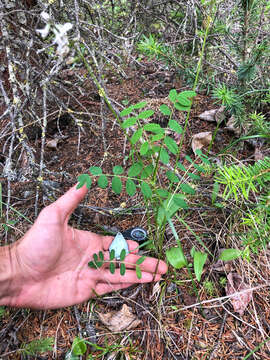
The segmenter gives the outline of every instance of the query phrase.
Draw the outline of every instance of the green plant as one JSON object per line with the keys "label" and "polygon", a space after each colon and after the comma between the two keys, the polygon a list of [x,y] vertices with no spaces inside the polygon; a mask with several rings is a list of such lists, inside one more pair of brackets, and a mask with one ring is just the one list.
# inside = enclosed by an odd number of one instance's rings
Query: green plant
{"label": "green plant", "polygon": [[0,306],[0,319],[4,316],[6,311],[4,306]]}
{"label": "green plant", "polygon": [[[243,219],[242,225],[245,226],[245,230],[241,236],[242,243],[245,249],[249,249],[254,253],[258,253],[259,249],[263,248],[265,249],[270,240],[269,238],[270,226],[270,195],[269,193],[266,195],[261,197],[259,202],[257,206],[253,209],[248,209]],[[249,252],[246,257],[249,259]]]}
{"label": "green plant", "polygon": [[[266,192],[270,179],[270,158],[266,158],[259,161],[253,165],[245,166],[246,165],[239,166],[233,165],[229,167],[224,166],[217,169],[218,174],[215,178],[218,183],[226,185],[222,196],[227,200],[231,197],[237,202],[241,199],[244,201],[248,201],[251,190],[254,194],[260,191],[262,194]],[[265,248],[269,241],[270,219],[269,192],[266,195],[262,196],[258,204],[255,208],[247,205],[253,204],[251,203],[244,204],[248,207],[245,210],[245,216],[242,217],[242,225],[247,227],[244,232],[237,235],[243,247],[243,250],[237,249],[226,249],[221,253],[220,258],[225,261],[229,261],[241,257],[249,261],[250,259],[250,251],[257,253],[260,248]]]}
{"label": "green plant", "polygon": [[221,276],[223,277],[220,277],[219,282],[220,286],[223,288],[225,288],[227,283],[227,278],[225,276]]}
{"label": "green plant", "polygon": [[[101,250],[98,254],[94,253],[93,256],[93,261],[90,261],[88,264],[89,267],[97,269],[101,267],[105,262],[109,263],[109,269],[112,274],[116,273],[115,272],[116,266],[118,263],[120,266],[120,275],[124,276],[126,271],[126,267],[124,261],[127,254],[126,253],[125,249],[122,249],[121,253],[120,254],[120,264],[119,262],[115,255],[115,250],[111,250],[110,253],[110,258],[108,261],[104,260],[104,255],[102,251]],[[140,266],[145,259],[147,257],[143,256],[136,261],[136,264],[135,269],[138,279],[141,279],[142,275],[141,271]]]}
{"label": "green plant", "polygon": [[255,110],[253,113],[249,114],[249,117],[250,121],[248,121],[249,130],[248,131],[249,135],[261,135],[266,138],[270,139],[270,124],[266,119],[265,115],[261,114],[263,113],[257,113]]}
{"label": "green plant", "polygon": [[21,351],[23,356],[35,356],[35,355],[44,353],[53,350],[54,339],[51,337],[47,338],[46,338],[34,340],[29,343],[25,343],[20,350]]}
{"label": "green plant", "polygon": [[260,160],[253,165],[243,165],[239,166],[235,165],[227,166],[222,166],[218,167],[217,171],[217,175],[215,177],[216,182],[226,185],[222,196],[227,200],[229,197],[233,196],[236,202],[243,197],[247,201],[249,196],[250,191],[257,192],[263,188],[266,188],[270,180],[270,158],[266,157],[264,160]]}
{"label": "green plant", "polygon": [[88,355],[87,359],[90,360],[104,358],[105,355],[110,354],[113,352],[119,352],[124,347],[120,344],[109,344],[105,338],[105,346],[103,346],[90,342],[85,339],[82,339],[78,337],[75,337],[72,344],[72,347],[70,351],[66,353],[65,360],[79,360],[80,356],[84,355],[87,351],[87,345],[90,345],[92,350],[90,355]]}
{"label": "green plant", "polygon": [[244,109],[243,105],[239,96],[236,92],[236,89],[230,89],[224,84],[220,84],[220,85],[214,88],[212,92],[212,96],[225,107],[225,109],[233,114],[238,114],[236,115],[242,114],[242,113]]}
{"label": "green plant", "polygon": [[[196,183],[200,178],[200,174],[204,173],[204,169],[198,162],[209,165],[209,160],[201,151],[197,151],[197,156],[194,161],[187,155],[186,160],[190,165],[184,166],[178,159],[181,150],[174,138],[183,133],[182,127],[172,118],[173,114],[172,108],[164,104],[160,106],[160,111],[168,120],[168,128],[162,128],[159,124],[146,121],[155,113],[152,109],[143,110],[148,104],[144,101],[124,109],[120,114],[123,119],[120,123],[122,130],[133,129],[133,134],[129,138],[132,147],[129,156],[131,164],[126,173],[120,165],[113,166],[112,174],[104,174],[100,167],[92,166],[89,170],[90,174],[83,174],[78,177],[78,188],[85,184],[89,189],[96,177],[98,187],[105,188],[111,185],[112,191],[119,195],[125,189],[128,196],[133,196],[140,190],[147,209],[151,206],[154,212],[158,232],[163,234],[167,222],[171,225],[170,219],[180,210],[188,208],[187,198],[196,194]],[[169,99],[176,110],[189,111],[192,103],[190,99],[197,94],[193,91],[185,91],[178,94],[175,89],[169,92]],[[177,251],[175,247],[166,252],[168,261],[178,269],[182,262],[179,257],[180,246]],[[101,267],[104,261],[101,254],[94,254],[94,260],[88,264],[92,267]],[[202,258],[196,254],[194,261],[194,266],[197,279],[200,279],[198,267]],[[114,254],[111,254],[110,263],[110,270],[113,274],[115,270]],[[123,262],[126,254],[122,254],[120,270],[122,275],[126,272]],[[163,187],[157,180],[162,178],[166,179]],[[161,250],[163,241],[155,245]],[[177,265],[172,258],[178,257]],[[137,267],[137,275],[140,275],[139,267]]]}
{"label": "green plant", "polygon": [[151,34],[148,36],[143,35],[142,38],[138,44],[137,48],[139,52],[147,56],[151,59],[155,58],[155,59],[164,61],[166,63],[171,63],[175,65],[180,68],[184,69],[184,65],[180,64],[176,57],[174,55],[172,50],[170,46],[165,45],[161,42],[160,42],[154,37],[155,36]]}
{"label": "green plant", "polygon": [[209,280],[205,280],[203,283],[203,286],[207,294],[212,297],[215,293],[216,290],[215,289],[213,282]]}
{"label": "green plant", "polygon": [[[92,182],[92,176],[98,176],[97,185],[105,189],[109,183],[108,178],[112,177],[111,185],[114,192],[119,195],[123,188],[122,180],[125,180],[125,188],[128,195],[133,196],[140,188],[147,209],[150,205],[154,211],[156,226],[160,241],[157,245],[158,250],[162,251],[163,241],[166,223],[170,225],[178,247],[166,251],[167,259],[173,267],[180,268],[187,265],[180,241],[172,223],[171,219],[180,209],[187,209],[186,197],[195,194],[194,182],[200,180],[200,174],[204,172],[204,168],[197,163],[198,159],[202,163],[209,165],[209,160],[199,149],[195,161],[186,155],[186,160],[191,164],[186,168],[179,160],[180,153],[190,114],[192,99],[196,95],[195,91],[184,91],[178,94],[175,88],[169,92],[169,99],[174,109],[187,112],[184,129],[173,118],[173,113],[170,107],[164,104],[160,107],[160,111],[163,115],[168,117],[168,130],[181,136],[179,147],[173,137],[167,135],[164,128],[155,123],[143,123],[155,113],[151,108],[136,113],[147,105],[145,101],[129,106],[120,113],[121,117],[128,117],[123,122],[113,108],[105,92],[78,46],[76,48],[100,94],[123,130],[136,126],[134,133],[130,138],[126,132],[132,147],[129,158],[133,162],[126,175],[122,175],[125,169],[118,165],[113,167],[113,175],[103,174],[101,167],[90,167],[91,176],[83,174],[78,177],[78,187],[85,185],[90,189]],[[212,0],[209,3],[209,14],[205,21],[205,30],[202,34],[202,46],[192,89],[196,89],[198,82],[208,35],[212,22],[212,14],[216,2]],[[162,44],[158,43],[152,35],[142,41],[140,45],[141,51],[145,51],[156,56],[166,56]],[[198,252],[194,258],[194,269],[198,280],[201,276],[202,267],[206,260],[205,254]],[[158,178],[164,178],[164,174],[169,184],[164,188],[158,184]],[[96,260],[90,266],[95,266],[103,260],[96,254]],[[195,235],[203,247],[210,253],[200,239]],[[110,270],[114,272],[114,266],[110,265]],[[187,224],[180,218],[188,229],[191,230]],[[182,66],[174,58],[175,64]],[[187,267],[191,277],[190,269]]]}

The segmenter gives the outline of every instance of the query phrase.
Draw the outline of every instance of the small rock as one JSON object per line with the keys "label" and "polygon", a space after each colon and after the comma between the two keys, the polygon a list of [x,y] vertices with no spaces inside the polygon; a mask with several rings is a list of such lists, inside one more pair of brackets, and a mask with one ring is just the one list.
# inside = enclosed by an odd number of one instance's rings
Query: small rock
{"label": "small rock", "polygon": [[34,192],[30,190],[26,190],[25,192],[24,190],[23,197],[23,198],[27,199],[28,198],[34,194]]}
{"label": "small rock", "polygon": [[168,293],[172,293],[176,291],[177,287],[177,285],[173,282],[172,281],[166,289]]}

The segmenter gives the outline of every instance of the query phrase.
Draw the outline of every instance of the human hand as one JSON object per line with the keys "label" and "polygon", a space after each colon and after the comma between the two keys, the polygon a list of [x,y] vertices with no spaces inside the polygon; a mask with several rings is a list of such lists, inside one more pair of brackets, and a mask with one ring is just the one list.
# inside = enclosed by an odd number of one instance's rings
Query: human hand
{"label": "human hand", "polygon": [[68,225],[69,217],[88,191],[85,186],[78,190],[74,186],[56,201],[42,210],[32,227],[11,249],[12,271],[13,276],[10,287],[10,297],[8,305],[12,306],[45,309],[59,308],[84,302],[96,294],[101,295],[113,291],[126,288],[135,283],[144,283],[154,281],[158,281],[167,270],[166,263],[153,258],[147,258],[140,266],[142,273],[142,278],[138,279],[135,270],[135,264],[139,257],[135,252],[138,245],[135,241],[128,241],[130,254],[125,258],[127,271],[124,276],[120,275],[119,269],[116,269],[115,273],[111,274],[106,263],[99,269],[92,269],[87,266],[88,262],[92,260],[93,254],[102,251],[108,256],[108,249],[113,239],[112,237],[98,235],[91,232],[75,229]]}

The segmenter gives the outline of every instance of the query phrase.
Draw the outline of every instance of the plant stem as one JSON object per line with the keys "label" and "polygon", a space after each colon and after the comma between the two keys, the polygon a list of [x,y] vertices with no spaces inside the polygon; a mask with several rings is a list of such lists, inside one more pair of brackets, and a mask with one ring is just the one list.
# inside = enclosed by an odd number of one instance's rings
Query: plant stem
{"label": "plant stem", "polygon": [[114,109],[109,100],[106,94],[104,89],[100,84],[95,75],[93,71],[89,65],[82,52],[79,45],[78,47],[77,43],[75,46],[77,52],[84,64],[88,72],[94,83],[98,89],[99,95],[104,98],[104,100],[109,109],[114,116],[117,121],[120,126],[121,124],[121,119],[120,117]]}

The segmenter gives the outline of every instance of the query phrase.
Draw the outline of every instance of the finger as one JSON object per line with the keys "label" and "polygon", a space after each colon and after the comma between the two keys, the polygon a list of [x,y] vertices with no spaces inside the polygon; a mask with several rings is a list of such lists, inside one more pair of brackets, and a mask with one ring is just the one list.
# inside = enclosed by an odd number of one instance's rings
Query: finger
{"label": "finger", "polygon": [[111,284],[117,284],[124,283],[122,284],[131,283],[146,283],[154,281],[159,281],[161,277],[160,273],[155,275],[150,273],[142,271],[141,275],[142,275],[141,279],[138,279],[136,272],[133,270],[126,270],[125,274],[123,277],[120,273],[120,269],[116,269],[114,274],[113,274],[107,269],[101,269],[101,271],[98,271],[96,275],[96,280],[99,282]]}
{"label": "finger", "polygon": [[[164,261],[154,258],[150,257],[146,257],[145,259],[140,266],[141,271],[145,271],[147,272],[160,274],[164,274],[166,273],[168,269],[166,264]],[[124,260],[126,267],[130,269],[135,268],[137,260],[141,258],[141,255],[129,254]]]}
{"label": "finger", "polygon": [[103,295],[107,293],[123,289],[127,288],[133,285],[133,283],[128,283],[122,284],[124,283],[117,284],[99,283],[96,285],[95,292],[99,295]]}
{"label": "finger", "polygon": [[70,189],[68,191],[52,204],[52,206],[56,206],[59,210],[64,220],[68,220],[69,217],[75,209],[85,196],[86,195],[88,190],[86,186],[85,185],[81,188],[80,189],[76,189],[77,184]]}

